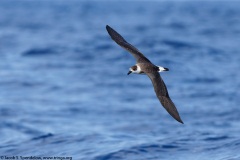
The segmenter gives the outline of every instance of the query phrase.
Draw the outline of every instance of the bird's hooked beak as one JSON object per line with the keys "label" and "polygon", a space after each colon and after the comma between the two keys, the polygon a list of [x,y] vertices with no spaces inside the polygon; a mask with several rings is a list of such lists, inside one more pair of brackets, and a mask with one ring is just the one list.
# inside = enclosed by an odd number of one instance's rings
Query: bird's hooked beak
{"label": "bird's hooked beak", "polygon": [[128,75],[132,73],[132,71],[130,71],[126,74]]}
{"label": "bird's hooked beak", "polygon": [[169,71],[169,69],[168,68],[164,68],[164,71]]}

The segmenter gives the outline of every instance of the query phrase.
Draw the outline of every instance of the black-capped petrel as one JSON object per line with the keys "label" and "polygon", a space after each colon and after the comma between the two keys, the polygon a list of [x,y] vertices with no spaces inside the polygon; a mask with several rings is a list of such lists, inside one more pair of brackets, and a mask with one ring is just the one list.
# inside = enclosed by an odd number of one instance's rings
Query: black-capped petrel
{"label": "black-capped petrel", "polygon": [[107,25],[106,27],[107,31],[113,40],[119,45],[128,51],[133,55],[137,62],[136,65],[132,66],[129,70],[128,75],[132,73],[139,74],[145,74],[151,79],[156,95],[163,106],[172,117],[178,121],[178,122],[183,123],[176,108],[174,104],[170,98],[165,84],[160,75],[158,72],[162,72],[167,71],[170,69],[166,68],[152,64],[150,60],[145,57],[139,50],[132,45],[127,42],[122,36],[109,26]]}

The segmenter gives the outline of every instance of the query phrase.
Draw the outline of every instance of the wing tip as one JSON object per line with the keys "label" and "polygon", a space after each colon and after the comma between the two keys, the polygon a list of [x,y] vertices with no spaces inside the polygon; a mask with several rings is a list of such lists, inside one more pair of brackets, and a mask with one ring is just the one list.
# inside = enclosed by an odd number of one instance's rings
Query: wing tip
{"label": "wing tip", "polygon": [[184,124],[184,122],[179,118],[180,119],[176,119],[179,123]]}
{"label": "wing tip", "polygon": [[106,25],[106,29],[111,38],[115,41],[114,38],[114,33],[115,31],[108,25]]}
{"label": "wing tip", "polygon": [[180,117],[178,111],[177,113],[176,111],[177,115],[174,115],[170,114],[175,120],[182,124],[184,124],[184,123]]}
{"label": "wing tip", "polygon": [[106,30],[108,31],[112,29],[109,25],[106,25]]}
{"label": "wing tip", "polygon": [[170,113],[170,112],[168,113],[177,121],[182,124],[184,124],[184,123],[180,117],[179,113],[177,111],[175,115]]}
{"label": "wing tip", "polygon": [[178,113],[177,109],[172,101],[168,95],[168,97],[164,96],[159,96],[161,97],[158,97],[162,105],[173,118],[180,123],[184,124],[184,123],[180,117],[179,113]]}

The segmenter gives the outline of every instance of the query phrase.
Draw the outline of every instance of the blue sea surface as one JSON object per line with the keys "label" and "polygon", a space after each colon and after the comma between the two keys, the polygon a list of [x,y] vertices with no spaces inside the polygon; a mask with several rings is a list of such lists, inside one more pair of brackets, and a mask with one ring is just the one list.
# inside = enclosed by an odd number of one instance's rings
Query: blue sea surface
{"label": "blue sea surface", "polygon": [[[77,160],[222,160],[240,160],[240,26],[240,1],[96,1],[64,1],[36,0],[32,1],[22,0],[15,1],[1,0],[0,7],[0,156],[49,156],[70,157]],[[104,27],[109,25],[123,35],[126,40],[135,46],[142,52],[155,64],[169,68],[169,72],[161,73],[173,101],[177,107],[184,124],[177,123],[164,109],[156,97],[151,82],[147,76],[139,75],[127,75],[128,69],[136,63],[132,55],[112,41]]]}

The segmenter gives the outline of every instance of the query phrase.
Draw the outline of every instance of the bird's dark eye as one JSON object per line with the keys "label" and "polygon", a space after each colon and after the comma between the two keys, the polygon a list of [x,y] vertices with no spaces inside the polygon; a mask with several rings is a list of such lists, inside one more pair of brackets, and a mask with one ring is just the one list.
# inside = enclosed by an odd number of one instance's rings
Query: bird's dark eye
{"label": "bird's dark eye", "polygon": [[137,69],[137,66],[133,66],[132,69],[134,71],[138,70]]}

